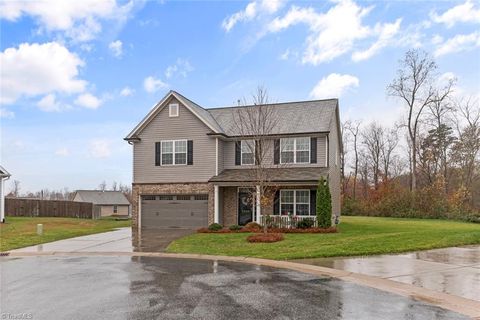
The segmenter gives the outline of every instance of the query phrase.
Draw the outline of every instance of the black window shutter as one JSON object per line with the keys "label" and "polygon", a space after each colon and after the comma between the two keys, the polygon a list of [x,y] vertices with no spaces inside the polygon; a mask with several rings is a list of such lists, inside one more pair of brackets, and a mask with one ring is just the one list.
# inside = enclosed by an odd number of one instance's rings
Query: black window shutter
{"label": "black window shutter", "polygon": [[310,163],[317,163],[317,138],[315,137],[311,137],[310,140]]}
{"label": "black window shutter", "polygon": [[235,144],[235,165],[241,165],[241,141],[236,141]]}
{"label": "black window shutter", "polygon": [[316,191],[317,190],[314,189],[310,190],[310,215],[316,216]]}
{"label": "black window shutter", "polygon": [[274,206],[273,210],[274,210],[273,214],[275,215],[279,215],[280,213],[280,202],[279,195],[280,191],[278,190],[277,190],[274,195]]}
{"label": "black window shutter", "polygon": [[274,164],[279,164],[280,156],[280,141],[279,139],[275,139],[274,142]]}
{"label": "black window shutter", "polygon": [[155,166],[160,166],[161,164],[161,144],[160,142],[156,142],[155,145]]}
{"label": "black window shutter", "polygon": [[187,143],[187,165],[193,165],[193,140],[188,140]]}

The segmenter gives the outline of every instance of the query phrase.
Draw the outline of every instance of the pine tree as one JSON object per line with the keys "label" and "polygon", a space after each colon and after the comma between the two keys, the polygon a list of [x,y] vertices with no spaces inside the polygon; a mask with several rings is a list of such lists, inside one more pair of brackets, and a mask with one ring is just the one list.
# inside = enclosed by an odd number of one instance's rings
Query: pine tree
{"label": "pine tree", "polygon": [[326,228],[331,227],[332,208],[331,199],[331,195],[328,183],[323,177],[321,177],[318,185],[316,199],[316,210],[318,225],[318,227],[322,228]]}

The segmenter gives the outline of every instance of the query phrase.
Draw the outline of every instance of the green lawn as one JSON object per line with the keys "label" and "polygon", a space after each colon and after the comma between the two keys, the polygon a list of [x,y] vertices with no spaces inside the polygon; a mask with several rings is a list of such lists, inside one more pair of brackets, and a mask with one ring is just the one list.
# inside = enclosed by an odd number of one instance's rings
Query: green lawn
{"label": "green lawn", "polygon": [[401,252],[480,243],[480,224],[428,219],[412,219],[346,216],[341,218],[340,231],[335,234],[285,234],[285,240],[272,244],[248,243],[245,238],[250,234],[243,233],[229,234],[195,234],[176,240],[167,248],[167,252],[257,257],[282,260],[288,259],[360,255],[369,255]]}
{"label": "green lawn", "polygon": [[[116,228],[130,226],[130,220],[122,221],[117,221],[113,218],[104,218],[97,220],[69,218],[41,218],[19,217],[6,217],[6,224],[0,224],[0,251],[4,251],[68,238],[114,230]],[[44,232],[42,236],[36,235],[36,225],[42,223]]]}

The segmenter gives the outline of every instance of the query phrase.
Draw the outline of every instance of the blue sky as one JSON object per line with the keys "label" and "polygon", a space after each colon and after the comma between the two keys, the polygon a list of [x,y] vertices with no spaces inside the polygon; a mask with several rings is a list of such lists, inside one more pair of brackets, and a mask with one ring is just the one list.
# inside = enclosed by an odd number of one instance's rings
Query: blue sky
{"label": "blue sky", "polygon": [[273,101],[286,101],[336,97],[340,99],[342,119],[362,119],[393,123],[402,112],[400,102],[386,96],[385,88],[394,77],[400,59],[408,49],[417,48],[430,52],[439,65],[438,78],[457,77],[456,95],[479,95],[480,88],[480,3],[476,1],[369,1],[293,2],[272,0],[244,2],[158,1],[85,1],[0,2],[1,44],[1,97],[0,101],[1,147],[1,162],[21,183],[22,190],[95,188],[101,181],[131,183],[131,148],[122,139],[148,111],[170,89],[178,91],[205,107],[233,105],[240,98],[249,96],[259,84],[266,86]]}

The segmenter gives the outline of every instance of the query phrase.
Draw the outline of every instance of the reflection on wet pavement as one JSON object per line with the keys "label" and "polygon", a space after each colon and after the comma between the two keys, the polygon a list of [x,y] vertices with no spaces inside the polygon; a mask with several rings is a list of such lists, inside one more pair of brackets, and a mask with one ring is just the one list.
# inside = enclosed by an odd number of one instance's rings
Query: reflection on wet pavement
{"label": "reflection on wet pavement", "polygon": [[480,246],[465,246],[431,250],[398,255],[388,255],[365,257],[343,258],[326,258],[293,260],[296,262],[322,266],[385,278],[459,296],[470,299],[480,301]]}
{"label": "reflection on wet pavement", "polygon": [[164,252],[167,246],[174,240],[195,232],[196,230],[175,228],[166,228],[142,229],[140,233],[134,232],[132,237],[132,228],[119,228],[118,230],[67,239],[13,250],[10,252],[123,252]]}
{"label": "reflection on wet pavement", "polygon": [[174,240],[193,233],[196,231],[192,229],[174,228],[142,228],[140,232],[135,230],[132,235],[132,240],[133,250],[136,252],[164,252],[168,245]]}
{"label": "reflection on wet pavement", "polygon": [[468,319],[460,315],[414,300],[336,279],[311,275],[293,271],[236,263],[148,257],[50,257],[0,258],[2,275],[0,307],[3,313],[17,314],[22,313],[31,314],[34,319],[276,319]]}

